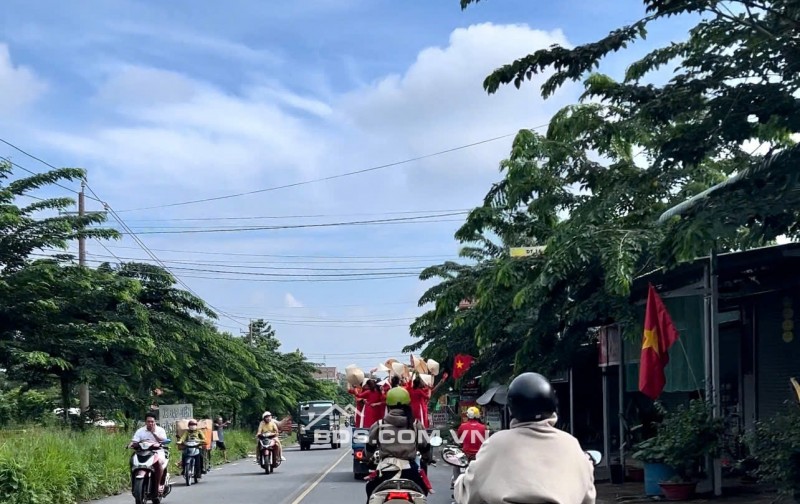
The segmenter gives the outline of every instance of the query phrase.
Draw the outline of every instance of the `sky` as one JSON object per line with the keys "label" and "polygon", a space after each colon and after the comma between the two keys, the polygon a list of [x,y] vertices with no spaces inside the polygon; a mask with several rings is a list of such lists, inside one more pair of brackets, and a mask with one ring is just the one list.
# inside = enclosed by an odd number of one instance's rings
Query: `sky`
{"label": "sky", "polygon": [[[613,29],[644,17],[643,4],[632,0],[562,0],[554,3],[525,0],[484,0],[462,11],[457,0],[309,0],[152,2],[124,0],[62,2],[6,0],[0,16],[0,137],[42,161],[0,143],[0,155],[31,171],[42,172],[50,166],[86,168],[91,191],[86,210],[114,209],[108,224],[126,232],[119,242],[87,242],[89,265],[121,260],[153,260],[140,242],[190,288],[220,312],[219,326],[238,335],[252,317],[270,320],[286,352],[299,348],[313,361],[341,368],[354,363],[367,370],[391,357],[407,360],[399,351],[412,341],[407,327],[423,310],[417,300],[433,284],[417,279],[424,267],[457,258],[460,245],[452,235],[499,177],[499,162],[507,156],[515,131],[544,126],[557,110],[578,100],[581,86],[570,83],[545,101],[538,94],[542,79],[487,95],[482,80],[496,67],[554,43],[569,47],[598,39]],[[668,41],[685,39],[691,20],[676,19],[653,25],[646,41],[607,59],[600,70],[618,78],[633,59]],[[79,183],[37,191],[36,196],[74,196]]]}

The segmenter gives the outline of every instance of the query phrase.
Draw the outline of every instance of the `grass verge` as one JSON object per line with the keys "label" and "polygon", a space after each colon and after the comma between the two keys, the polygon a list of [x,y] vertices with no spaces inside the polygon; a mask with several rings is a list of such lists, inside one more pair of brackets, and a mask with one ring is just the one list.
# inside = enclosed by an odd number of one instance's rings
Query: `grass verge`
{"label": "grass verge", "polygon": [[[66,430],[34,428],[0,433],[0,504],[72,504],[128,491],[129,482],[129,462],[132,452],[127,448],[131,435],[127,433],[108,433],[101,430],[82,433]],[[255,449],[254,434],[244,431],[230,430],[225,433],[229,461],[245,457]],[[212,450],[212,462],[215,465],[223,462],[220,450]],[[179,452],[173,447],[171,455],[173,461],[180,458]],[[282,441],[285,447],[292,443],[293,436]]]}

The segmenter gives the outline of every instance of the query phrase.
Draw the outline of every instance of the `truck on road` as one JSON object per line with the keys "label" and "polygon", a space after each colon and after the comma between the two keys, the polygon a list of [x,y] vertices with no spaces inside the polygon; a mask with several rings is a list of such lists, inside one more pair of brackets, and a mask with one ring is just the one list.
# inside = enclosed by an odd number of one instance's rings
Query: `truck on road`
{"label": "truck on road", "polygon": [[297,439],[301,450],[309,450],[312,444],[330,444],[331,448],[336,449],[340,447],[339,435],[341,410],[334,401],[326,400],[318,400],[314,401],[299,402],[297,409],[298,424],[297,429]]}

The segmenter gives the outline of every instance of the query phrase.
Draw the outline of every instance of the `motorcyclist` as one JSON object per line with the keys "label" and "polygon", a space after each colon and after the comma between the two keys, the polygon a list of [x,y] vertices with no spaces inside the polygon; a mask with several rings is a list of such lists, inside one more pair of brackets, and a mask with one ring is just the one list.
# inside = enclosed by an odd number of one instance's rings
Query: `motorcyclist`
{"label": "motorcyclist", "polygon": [[[140,428],[135,432],[129,445],[132,448],[140,442],[145,441],[155,443],[163,443],[168,437],[165,430],[156,424],[156,416],[154,412],[150,412],[145,415],[145,426]],[[155,479],[159,482],[158,495],[162,496],[164,491],[166,472],[168,461],[163,447],[153,451],[156,463],[152,466]]]}
{"label": "motorcyclist", "polygon": [[[480,412],[479,408],[472,406],[466,410],[467,421],[461,424],[457,431],[457,436],[463,452],[470,461],[474,459],[480,448],[488,435],[488,430],[486,426],[479,421],[480,416]],[[451,483],[451,490],[454,486],[455,480],[460,474],[460,468],[454,465],[453,470],[453,475]]]}
{"label": "motorcyclist", "polygon": [[[267,435],[274,434],[275,441],[274,463],[274,467],[277,467],[285,459],[282,455],[282,446],[279,437],[280,430],[278,424],[272,417],[271,412],[265,411],[262,415],[262,420],[259,425],[256,435],[257,439],[262,434]],[[256,453],[259,453],[259,445],[257,440]],[[256,457],[256,461],[258,461],[258,457]]]}
{"label": "motorcyclist", "polygon": [[423,454],[423,459],[430,446],[427,434],[422,426],[414,420],[410,405],[411,401],[408,391],[401,387],[394,387],[387,392],[385,401],[389,411],[382,420],[377,421],[371,428],[366,448],[367,454],[371,457],[377,450],[381,458],[378,467],[378,476],[367,483],[366,490],[368,500],[376,487],[386,480],[390,479],[400,471],[400,477],[415,482],[426,496],[428,493],[427,486],[420,474],[419,467],[416,461],[418,451]]}
{"label": "motorcyclist", "polygon": [[455,482],[454,496],[457,504],[499,504],[503,503],[532,504],[552,503],[557,504],[595,504],[594,467],[590,459],[573,436],[555,427],[557,406],[554,390],[546,378],[538,373],[522,373],[513,380],[508,389],[508,404],[513,418],[509,429],[496,432],[484,442],[475,459]]}
{"label": "motorcyclist", "polygon": [[[190,440],[205,443],[205,437],[202,431],[198,429],[198,425],[196,419],[190,419],[188,423],[188,430],[182,434],[178,441],[178,445],[183,445]],[[203,457],[197,457],[197,462],[198,466],[197,469],[198,479],[200,479],[205,472],[203,466]],[[181,475],[183,475],[188,457],[184,451],[181,462]]]}

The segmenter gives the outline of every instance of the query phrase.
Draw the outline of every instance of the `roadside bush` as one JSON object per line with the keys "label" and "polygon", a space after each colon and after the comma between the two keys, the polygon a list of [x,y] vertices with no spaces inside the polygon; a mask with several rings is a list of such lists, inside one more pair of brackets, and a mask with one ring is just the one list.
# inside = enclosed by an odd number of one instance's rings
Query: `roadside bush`
{"label": "roadside bush", "polygon": [[785,495],[800,496],[800,411],[794,403],[792,405],[773,417],[758,422],[754,436],[749,439],[757,466],[756,475],[762,481],[775,484],[780,492]]}
{"label": "roadside bush", "polygon": [[[0,504],[72,504],[127,491],[129,483],[129,459],[132,453],[127,447],[132,433],[110,433],[100,429],[81,432],[59,429],[32,428],[0,431]],[[248,432],[232,430],[225,433],[229,461],[246,456],[254,447],[254,436]],[[223,459],[216,449],[213,453],[214,465]],[[172,460],[178,459],[177,452],[173,447]]]}

